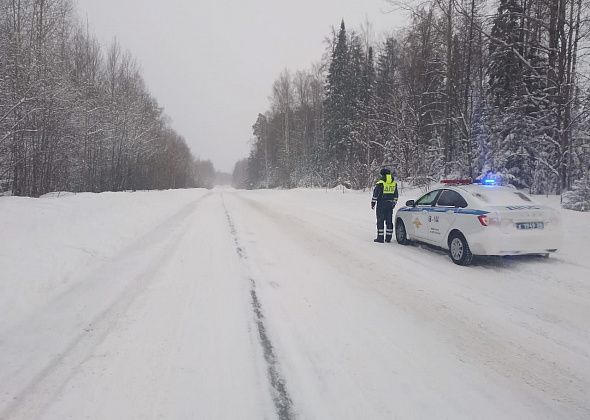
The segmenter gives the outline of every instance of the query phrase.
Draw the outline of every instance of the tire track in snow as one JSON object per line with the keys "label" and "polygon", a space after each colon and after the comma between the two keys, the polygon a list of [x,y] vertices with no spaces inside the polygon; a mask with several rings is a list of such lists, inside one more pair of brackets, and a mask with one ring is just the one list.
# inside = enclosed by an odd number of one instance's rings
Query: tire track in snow
{"label": "tire track in snow", "polygon": [[[293,414],[293,404],[288,392],[286,382],[279,369],[279,363],[274,350],[274,347],[268,335],[265,324],[265,318],[260,301],[257,294],[257,285],[255,280],[249,275],[250,286],[251,304],[254,314],[260,342],[265,360],[267,365],[267,372],[273,392],[273,400],[278,417],[282,420],[289,420],[295,418]],[[247,260],[247,256],[239,241],[236,228],[234,223],[225,204],[225,201],[222,194],[222,200],[231,235],[234,241],[236,252],[240,259],[244,262]]]}
{"label": "tire track in snow", "polygon": [[[87,327],[71,338],[63,348],[50,350],[56,352],[55,356],[50,356],[38,372],[28,380],[27,384],[8,398],[5,406],[0,405],[0,420],[32,419],[40,417],[44,411],[63,390],[72,377],[77,373],[77,369],[92,357],[94,349],[103,342],[116,327],[118,321],[131,305],[147,288],[154,280],[162,263],[172,256],[180,244],[179,238],[185,235],[187,231],[185,227],[190,221],[190,217],[198,207],[210,194],[206,194],[190,203],[125,248],[120,255],[109,261],[86,281],[81,282],[55,299],[57,303],[68,304],[68,298],[74,297],[73,293],[90,283],[101,283],[104,274],[109,272],[110,265],[132,260],[146,251],[146,243],[150,243],[149,248],[153,247],[151,241],[164,241],[166,245],[152,253],[155,258],[148,266],[137,271],[117,296],[110,302],[83,322]],[[34,333],[29,333],[33,338],[38,326],[34,324]],[[17,376],[22,369],[20,368],[12,373]]]}

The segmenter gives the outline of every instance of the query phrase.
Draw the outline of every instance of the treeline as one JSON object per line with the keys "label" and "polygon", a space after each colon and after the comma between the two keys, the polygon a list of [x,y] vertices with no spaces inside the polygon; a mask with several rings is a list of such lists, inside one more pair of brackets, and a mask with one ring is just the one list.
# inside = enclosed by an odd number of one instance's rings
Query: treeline
{"label": "treeline", "polygon": [[194,178],[196,186],[212,189],[215,184],[216,186],[216,179],[217,173],[214,166],[212,162],[208,160],[196,160],[194,166]]}
{"label": "treeline", "polygon": [[130,54],[123,51],[116,40],[105,53],[77,17],[72,0],[0,0],[0,191],[11,190],[14,195],[38,196],[55,190],[82,191],[177,188],[195,186],[195,162],[184,139],[171,128],[162,110],[145,85],[138,65]]}
{"label": "treeline", "polygon": [[373,42],[369,26],[359,31],[348,31],[344,24],[331,36],[326,57],[310,71],[284,72],[273,85],[270,110],[259,115],[253,128],[254,140],[249,157],[236,165],[234,184],[243,188],[345,185],[354,188],[364,188],[372,183],[379,168],[384,165],[391,166],[399,177],[421,183],[450,176],[474,177],[492,171],[500,173],[511,183],[538,193],[561,193],[590,171],[590,96],[586,56],[588,45],[589,3],[581,0],[432,0],[415,7],[401,5],[411,12],[411,24],[394,35],[383,36],[382,42]]}

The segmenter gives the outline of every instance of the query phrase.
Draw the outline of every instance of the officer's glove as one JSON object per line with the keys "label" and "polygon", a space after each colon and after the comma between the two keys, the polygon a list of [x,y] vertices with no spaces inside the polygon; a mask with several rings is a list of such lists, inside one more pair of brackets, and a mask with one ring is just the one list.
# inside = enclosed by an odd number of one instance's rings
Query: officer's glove
{"label": "officer's glove", "polygon": [[396,200],[393,201],[393,206],[395,207],[396,206],[398,201]]}
{"label": "officer's glove", "polygon": [[371,209],[374,210],[375,208],[376,203],[372,202],[371,203]]}

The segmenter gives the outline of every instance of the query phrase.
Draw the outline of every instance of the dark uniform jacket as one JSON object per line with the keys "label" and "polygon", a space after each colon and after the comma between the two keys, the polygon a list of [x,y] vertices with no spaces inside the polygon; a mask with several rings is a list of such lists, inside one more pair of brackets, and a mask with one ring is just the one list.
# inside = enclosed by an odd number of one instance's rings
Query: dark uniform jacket
{"label": "dark uniform jacket", "polygon": [[395,206],[398,200],[399,195],[398,191],[397,184],[393,179],[392,174],[388,174],[377,182],[373,192],[372,203],[376,203],[378,207],[383,205],[387,206],[391,205]]}

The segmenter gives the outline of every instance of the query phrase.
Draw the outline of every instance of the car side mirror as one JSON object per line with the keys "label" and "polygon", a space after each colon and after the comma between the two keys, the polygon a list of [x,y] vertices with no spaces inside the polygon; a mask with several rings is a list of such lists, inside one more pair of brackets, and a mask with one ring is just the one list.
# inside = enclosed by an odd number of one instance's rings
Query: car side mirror
{"label": "car side mirror", "polygon": [[415,201],[414,200],[410,200],[406,202],[406,206],[411,207],[415,207],[416,205]]}

